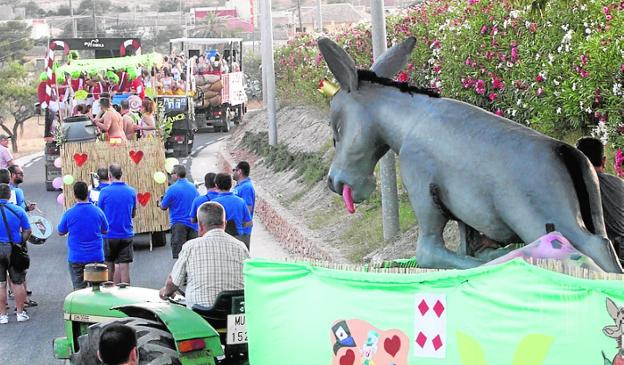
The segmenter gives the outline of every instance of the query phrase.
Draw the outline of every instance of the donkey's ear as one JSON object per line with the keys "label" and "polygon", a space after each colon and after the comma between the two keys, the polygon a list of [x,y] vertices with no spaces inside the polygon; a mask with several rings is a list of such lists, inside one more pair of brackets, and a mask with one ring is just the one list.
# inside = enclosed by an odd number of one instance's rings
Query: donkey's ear
{"label": "donkey's ear", "polygon": [[405,66],[416,43],[416,39],[413,37],[409,37],[403,42],[392,47],[380,56],[374,63],[370,69],[380,77],[389,78],[393,78],[395,74],[402,70]]}
{"label": "donkey's ear", "polygon": [[320,38],[318,41],[318,46],[330,70],[343,89],[349,92],[356,90],[358,87],[358,78],[355,63],[353,59],[339,46],[334,42],[327,38]]}

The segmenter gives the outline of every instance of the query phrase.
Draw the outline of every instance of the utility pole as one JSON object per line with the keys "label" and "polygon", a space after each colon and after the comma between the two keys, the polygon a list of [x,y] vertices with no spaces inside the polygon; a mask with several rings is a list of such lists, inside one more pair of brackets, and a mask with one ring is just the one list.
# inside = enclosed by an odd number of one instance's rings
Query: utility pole
{"label": "utility pole", "polygon": [[299,21],[298,20],[299,25],[299,29],[298,32],[303,32],[302,24],[301,11],[301,0],[297,0],[298,17]]}
{"label": "utility pole", "polygon": [[77,38],[77,25],[76,20],[74,17],[74,13],[72,4],[72,0],[69,0],[69,4],[70,14],[72,25],[72,30],[73,38]]}
{"label": "utility pole", "polygon": [[97,26],[95,8],[95,0],[92,0],[92,15],[94,30],[94,38],[96,38],[98,37],[97,32]]}
{"label": "utility pole", "polygon": [[321,0],[318,0],[317,5],[317,32],[322,33],[323,31],[323,27],[322,8],[322,4]]}
{"label": "utility pole", "polygon": [[[390,151],[380,160],[381,180],[382,212],[384,240],[388,240],[400,232],[397,183],[396,172],[396,161],[394,151]],[[371,0],[371,7],[373,51],[374,60],[387,51],[384,6],[383,0]]]}
{"label": "utility pole", "polygon": [[262,0],[263,8],[262,14],[263,18],[262,26],[263,30],[262,47],[262,64],[263,78],[266,82],[266,94],[262,96],[266,101],[267,115],[269,131],[269,145],[274,146],[277,144],[276,106],[275,99],[275,76],[274,69],[273,46],[272,18],[271,9],[271,0]]}

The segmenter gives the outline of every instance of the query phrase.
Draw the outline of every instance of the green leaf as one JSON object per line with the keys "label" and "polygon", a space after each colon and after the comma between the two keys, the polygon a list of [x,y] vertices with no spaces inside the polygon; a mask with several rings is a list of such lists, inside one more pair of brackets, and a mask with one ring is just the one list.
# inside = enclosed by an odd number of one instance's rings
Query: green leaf
{"label": "green leaf", "polygon": [[458,330],[457,335],[458,347],[460,358],[462,365],[487,365],[485,358],[482,347],[474,338],[469,335],[459,331]]}
{"label": "green leaf", "polygon": [[525,336],[518,345],[513,359],[512,365],[541,365],[543,362],[554,340],[554,337],[540,334],[530,334]]}

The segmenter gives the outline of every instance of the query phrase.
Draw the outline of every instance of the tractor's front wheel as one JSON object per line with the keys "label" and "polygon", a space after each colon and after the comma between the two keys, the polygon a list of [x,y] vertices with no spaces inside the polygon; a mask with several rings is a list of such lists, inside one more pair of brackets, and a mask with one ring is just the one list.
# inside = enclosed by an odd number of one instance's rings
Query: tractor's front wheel
{"label": "tractor's front wheel", "polygon": [[161,323],[154,321],[138,318],[128,317],[104,323],[98,323],[89,327],[87,334],[78,337],[79,351],[72,356],[71,360],[72,364],[79,365],[98,365],[102,364],[97,357],[100,336],[104,328],[111,323],[118,323],[127,325],[133,328],[136,332],[140,365],[158,364],[167,365],[179,365],[178,353],[176,349],[174,340],[172,336]]}

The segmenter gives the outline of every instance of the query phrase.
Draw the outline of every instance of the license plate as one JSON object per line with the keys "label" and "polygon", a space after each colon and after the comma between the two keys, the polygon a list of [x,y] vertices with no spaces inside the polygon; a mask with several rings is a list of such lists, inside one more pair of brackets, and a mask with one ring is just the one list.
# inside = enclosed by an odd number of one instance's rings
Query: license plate
{"label": "license plate", "polygon": [[226,342],[228,344],[226,345],[248,343],[247,335],[247,331],[245,318],[245,314],[234,314],[228,315],[227,322],[227,338]]}

